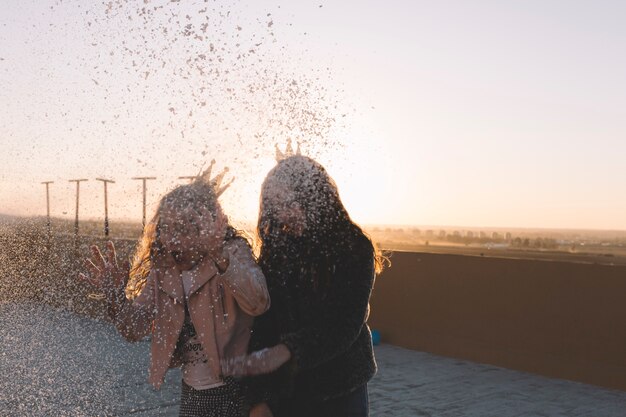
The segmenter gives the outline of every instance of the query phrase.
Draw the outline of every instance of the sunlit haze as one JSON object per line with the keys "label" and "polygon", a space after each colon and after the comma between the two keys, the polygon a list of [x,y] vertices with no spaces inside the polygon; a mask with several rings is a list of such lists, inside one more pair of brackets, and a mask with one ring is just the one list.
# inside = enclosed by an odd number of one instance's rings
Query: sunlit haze
{"label": "sunlit haze", "polygon": [[224,208],[236,221],[255,222],[261,182],[273,165],[276,142],[283,148],[288,138],[302,142],[302,152],[318,159],[335,179],[352,218],[364,224],[441,225],[607,229],[626,230],[626,53],[626,2],[620,1],[346,1],[213,1],[125,0],[97,2],[89,0],[3,0],[0,4],[0,140],[0,213],[43,216],[46,212],[44,180],[50,182],[52,216],[73,218],[76,186],[69,179],[90,179],[81,185],[80,214],[86,218],[102,218],[104,209],[102,177],[116,181],[109,185],[109,217],[141,221],[141,183],[131,177],[155,176],[148,184],[148,205],[152,209],[161,194],[216,159],[216,171],[228,166],[235,181],[223,197]]}

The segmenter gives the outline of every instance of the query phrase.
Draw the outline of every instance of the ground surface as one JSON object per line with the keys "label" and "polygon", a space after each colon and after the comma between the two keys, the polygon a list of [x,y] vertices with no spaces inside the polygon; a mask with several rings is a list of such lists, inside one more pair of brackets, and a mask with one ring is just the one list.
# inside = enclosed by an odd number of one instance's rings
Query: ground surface
{"label": "ground surface", "polygon": [[[130,344],[123,341],[110,325],[46,307],[31,305],[0,304],[0,416],[177,416],[180,373],[171,370],[162,391],[154,391],[147,383],[148,341]],[[511,417],[515,416],[626,417],[626,392],[608,390],[584,384],[545,378],[529,374],[382,345],[376,348],[379,372],[370,385],[371,416],[438,416]]]}

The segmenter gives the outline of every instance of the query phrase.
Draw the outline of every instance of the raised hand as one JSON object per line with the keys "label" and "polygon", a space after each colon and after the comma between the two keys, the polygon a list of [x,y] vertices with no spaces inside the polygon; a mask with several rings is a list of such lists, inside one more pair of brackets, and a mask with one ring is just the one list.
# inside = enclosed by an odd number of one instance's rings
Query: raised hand
{"label": "raised hand", "polygon": [[128,262],[125,262],[121,268],[118,263],[115,248],[113,242],[107,241],[104,257],[98,247],[94,245],[90,247],[92,254],[92,259],[86,259],[84,263],[88,273],[80,273],[79,277],[101,291],[109,303],[120,301],[119,298],[124,295],[123,291],[127,283],[130,269]]}
{"label": "raised hand", "polygon": [[217,253],[221,253],[228,223],[228,219],[221,209],[216,210],[216,215],[214,220],[211,213],[206,209],[201,209],[200,214],[201,215],[199,232],[201,238],[209,248],[213,249],[210,253],[212,254]]}
{"label": "raised hand", "polygon": [[215,219],[211,212],[204,208],[202,208],[197,211],[190,209],[188,215],[189,221],[196,225],[198,229],[198,233],[196,245],[200,249],[205,252],[214,259],[222,257],[222,253],[226,231],[228,224],[228,219],[221,209],[216,210]]}

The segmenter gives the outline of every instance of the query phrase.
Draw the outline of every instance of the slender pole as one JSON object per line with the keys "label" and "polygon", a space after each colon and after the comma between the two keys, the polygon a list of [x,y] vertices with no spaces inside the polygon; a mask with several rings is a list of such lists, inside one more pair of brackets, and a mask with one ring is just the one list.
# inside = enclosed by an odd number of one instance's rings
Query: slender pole
{"label": "slender pole", "polygon": [[53,183],[53,181],[46,181],[41,183],[41,184],[45,184],[46,188],[46,196],[47,216],[47,224],[46,222],[48,235],[52,234],[51,233],[51,226],[50,209],[49,188],[49,184]]}
{"label": "slender pole", "polygon": [[142,220],[142,226],[145,227],[146,223],[146,207],[147,197],[146,199],[147,191],[147,186],[146,184],[147,180],[153,180],[157,178],[155,177],[134,177],[131,179],[136,180],[142,180],[143,195],[143,199]]}
{"label": "slender pole", "polygon": [[76,238],[78,237],[79,231],[79,201],[80,187],[80,183],[84,181],[88,181],[88,179],[73,179],[67,181],[72,182],[76,182],[76,199],[75,218],[74,233]]}
{"label": "slender pole", "polygon": [[106,179],[100,178],[96,178],[96,180],[101,181],[103,182],[104,186],[104,203],[105,209],[104,230],[104,234],[107,238],[109,235],[109,229],[108,208],[108,194],[107,187],[108,183],[115,183],[115,181],[113,180]]}

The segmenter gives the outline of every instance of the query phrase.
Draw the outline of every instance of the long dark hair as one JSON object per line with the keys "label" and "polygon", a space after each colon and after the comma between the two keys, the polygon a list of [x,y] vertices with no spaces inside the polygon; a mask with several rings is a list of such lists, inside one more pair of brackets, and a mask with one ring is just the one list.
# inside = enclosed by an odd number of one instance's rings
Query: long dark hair
{"label": "long dark hair", "polygon": [[[259,262],[264,269],[271,269],[278,258],[289,256],[292,262],[299,262],[311,273],[314,287],[323,286],[331,274],[329,270],[345,256],[349,256],[356,250],[369,252],[374,259],[376,272],[380,274],[386,260],[364,231],[351,219],[340,198],[337,186],[322,165],[308,157],[297,155],[282,160],[268,173],[262,186],[258,230],[260,250]],[[304,213],[306,224],[301,236],[295,237],[286,232],[290,225],[281,224],[275,213],[277,203],[268,197],[273,194],[272,187],[279,187],[288,191],[293,201],[281,201],[280,205],[297,203]]]}
{"label": "long dark hair", "polygon": [[[205,209],[212,213],[214,220],[219,206],[218,198],[213,187],[200,179],[190,184],[178,186],[162,197],[154,215],[150,221],[145,227],[136,249],[131,266],[129,281],[126,288],[127,295],[131,298],[137,297],[145,285],[147,277],[151,269],[155,267],[168,267],[174,263],[174,258],[165,250],[160,238],[161,216],[165,207],[178,211],[188,208],[196,210]],[[225,242],[240,235],[240,233],[228,224],[225,238]]]}

